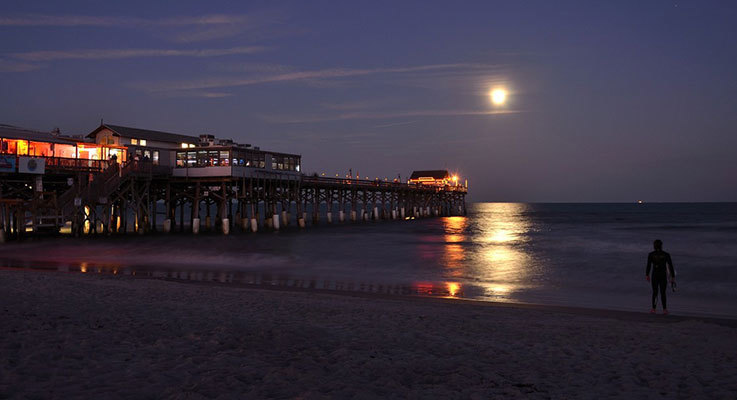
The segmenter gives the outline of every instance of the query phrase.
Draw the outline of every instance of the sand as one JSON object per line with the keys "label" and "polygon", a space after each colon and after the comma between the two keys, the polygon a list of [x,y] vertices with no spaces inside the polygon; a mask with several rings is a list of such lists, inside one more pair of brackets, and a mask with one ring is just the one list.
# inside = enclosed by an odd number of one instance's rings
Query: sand
{"label": "sand", "polygon": [[197,284],[104,275],[69,274],[54,272],[0,270],[0,398],[160,398],[193,399],[228,398],[480,398],[737,398],[737,324],[719,320],[543,307],[513,307],[429,299],[355,296]]}

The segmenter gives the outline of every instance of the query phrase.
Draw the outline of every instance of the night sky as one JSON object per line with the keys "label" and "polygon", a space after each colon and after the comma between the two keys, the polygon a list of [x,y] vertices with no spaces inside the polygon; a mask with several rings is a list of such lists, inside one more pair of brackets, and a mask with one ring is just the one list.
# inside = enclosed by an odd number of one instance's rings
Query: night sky
{"label": "night sky", "polygon": [[[413,169],[450,169],[469,179],[471,201],[737,201],[737,2],[733,1],[650,1],[398,2],[394,1],[226,2],[85,2],[69,1],[39,2],[2,1],[0,14],[0,122],[46,131],[58,126],[64,134],[86,134],[101,122],[194,135],[208,133],[273,150],[303,154],[304,171],[345,175],[350,168],[364,177],[407,177]],[[496,87],[508,91],[506,103],[494,106],[488,93]]]}

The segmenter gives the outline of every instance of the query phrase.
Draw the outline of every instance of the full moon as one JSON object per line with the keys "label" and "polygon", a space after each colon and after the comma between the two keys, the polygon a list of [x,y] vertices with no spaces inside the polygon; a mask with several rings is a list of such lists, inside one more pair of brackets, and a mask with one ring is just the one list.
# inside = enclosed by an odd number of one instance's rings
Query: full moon
{"label": "full moon", "polygon": [[502,89],[493,89],[490,94],[492,102],[495,105],[502,105],[506,102],[507,92],[506,90]]}

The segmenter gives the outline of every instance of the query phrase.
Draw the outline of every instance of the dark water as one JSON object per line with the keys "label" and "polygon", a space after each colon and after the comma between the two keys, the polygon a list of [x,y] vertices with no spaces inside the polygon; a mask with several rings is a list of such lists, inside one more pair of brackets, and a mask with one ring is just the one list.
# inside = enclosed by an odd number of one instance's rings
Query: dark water
{"label": "dark water", "polygon": [[469,216],[310,227],[302,231],[292,226],[280,232],[223,236],[217,234],[119,237],[100,239],[54,239],[3,245],[2,265],[102,272],[267,285],[278,285],[385,293],[438,295],[492,301],[506,301],[648,311],[650,286],[645,280],[645,261],[654,239],[659,238],[672,255],[678,275],[678,291],[669,293],[669,309],[674,313],[737,317],[737,203],[687,204],[559,204],[481,203],[469,206]]}

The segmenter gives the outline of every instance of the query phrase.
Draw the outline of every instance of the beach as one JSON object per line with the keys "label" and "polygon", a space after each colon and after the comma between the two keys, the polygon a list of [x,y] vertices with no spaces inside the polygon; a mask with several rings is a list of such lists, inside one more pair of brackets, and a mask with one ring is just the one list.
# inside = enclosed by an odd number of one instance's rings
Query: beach
{"label": "beach", "polygon": [[737,324],[728,320],[538,306],[517,306],[452,300],[266,289],[103,275],[0,269],[0,398],[327,398],[735,398],[737,394]]}

